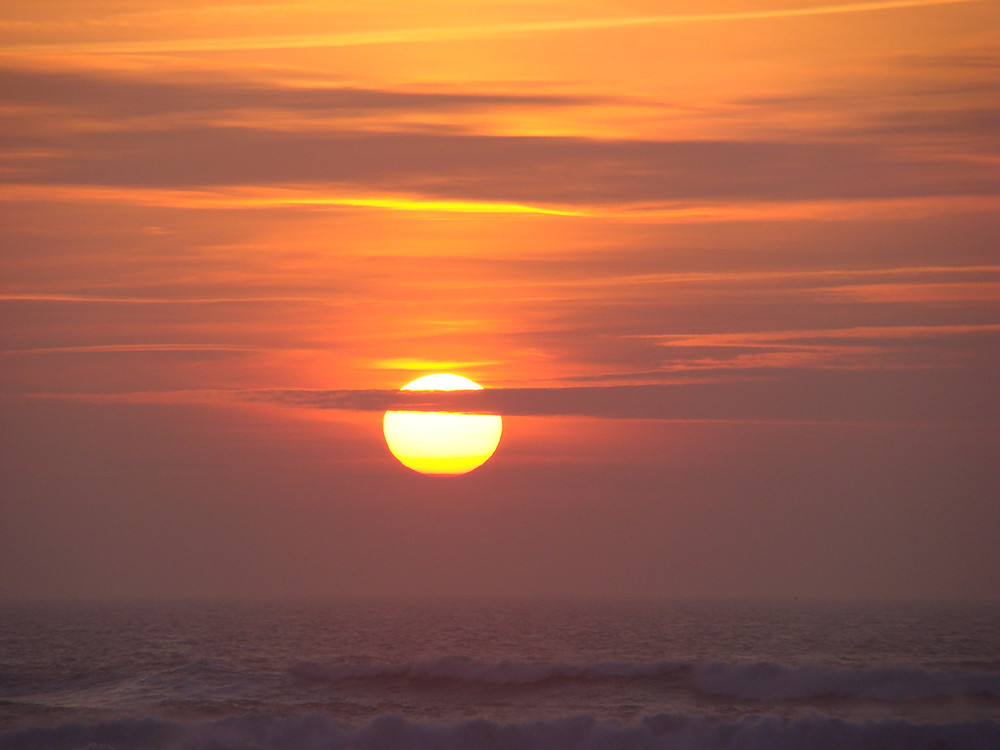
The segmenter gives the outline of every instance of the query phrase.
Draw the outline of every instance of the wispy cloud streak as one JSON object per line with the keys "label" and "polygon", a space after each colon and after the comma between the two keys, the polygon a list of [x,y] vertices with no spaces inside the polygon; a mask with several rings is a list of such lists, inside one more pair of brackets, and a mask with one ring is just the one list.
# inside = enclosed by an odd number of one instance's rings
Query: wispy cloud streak
{"label": "wispy cloud streak", "polygon": [[984,0],[888,0],[884,2],[872,2],[725,13],[654,15],[542,21],[412,29],[392,29],[323,34],[226,38],[151,40],[120,42],[11,45],[0,53],[36,54],[92,53],[97,54],[251,50],[355,46],[439,42],[455,40],[511,36],[540,33],[679,24],[761,20],[885,11],[975,2]]}
{"label": "wispy cloud streak", "polygon": [[242,393],[245,399],[307,408],[361,411],[407,410],[470,413],[497,413],[507,416],[570,416],[615,419],[840,422],[869,422],[927,420],[984,422],[1000,416],[1000,401],[985,378],[959,372],[954,377],[955,387],[942,399],[937,374],[923,371],[882,372],[862,371],[832,372],[791,370],[778,379],[766,378],[716,382],[550,388],[507,388],[441,393],[401,392],[385,390],[265,390]]}
{"label": "wispy cloud streak", "polygon": [[0,354],[15,355],[54,354],[89,354],[122,353],[193,352],[253,352],[264,351],[263,347],[253,347],[228,344],[123,344],[13,349],[0,350]]}

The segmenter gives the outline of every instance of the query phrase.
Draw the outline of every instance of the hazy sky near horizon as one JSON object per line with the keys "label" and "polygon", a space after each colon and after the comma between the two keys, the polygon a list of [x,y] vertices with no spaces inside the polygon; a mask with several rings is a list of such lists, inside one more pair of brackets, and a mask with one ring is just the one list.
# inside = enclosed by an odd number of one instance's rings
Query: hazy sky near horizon
{"label": "hazy sky near horizon", "polygon": [[[0,597],[237,596],[372,594],[995,597],[1000,576],[1000,170],[1000,3],[995,0],[722,0],[335,2],[8,0],[0,14]],[[503,442],[489,463],[463,478],[426,478],[401,467],[385,449],[380,418],[397,388],[421,375],[447,370],[486,385],[476,404],[505,414]]]}

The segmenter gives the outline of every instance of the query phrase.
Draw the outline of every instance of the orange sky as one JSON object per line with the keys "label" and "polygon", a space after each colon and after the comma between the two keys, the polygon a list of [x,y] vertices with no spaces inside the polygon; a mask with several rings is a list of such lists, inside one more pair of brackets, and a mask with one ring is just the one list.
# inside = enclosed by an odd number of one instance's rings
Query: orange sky
{"label": "orange sky", "polygon": [[[0,225],[0,394],[8,498],[0,507],[0,596],[266,593],[468,593],[988,595],[1000,573],[997,452],[1000,256],[997,249],[1000,4],[993,0],[629,2],[171,2],[9,0],[0,14]],[[456,371],[488,386],[508,420],[497,456],[466,479],[428,481],[408,474],[389,458],[379,433],[383,394],[429,371]]]}

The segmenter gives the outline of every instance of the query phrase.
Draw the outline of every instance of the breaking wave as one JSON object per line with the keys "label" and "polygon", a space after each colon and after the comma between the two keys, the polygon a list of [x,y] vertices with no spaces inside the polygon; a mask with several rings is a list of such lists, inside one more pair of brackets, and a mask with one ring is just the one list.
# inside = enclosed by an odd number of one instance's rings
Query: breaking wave
{"label": "breaking wave", "polygon": [[669,661],[642,663],[607,662],[586,664],[498,662],[492,663],[456,657],[398,664],[345,665],[302,662],[293,667],[292,674],[298,678],[331,683],[389,679],[402,679],[415,682],[446,681],[492,686],[523,686],[558,680],[663,679],[702,695],[761,701],[794,700],[833,697],[885,701],[914,701],[967,695],[1000,700],[1000,675],[966,671],[937,671],[911,667],[891,667],[872,669],[850,669],[819,666],[790,667],[772,663],[734,664],[715,662],[699,664]]}
{"label": "breaking wave", "polygon": [[785,721],[773,717],[730,721],[713,718],[691,718],[675,715],[657,715],[633,724],[582,716],[554,720],[504,724],[479,719],[451,724],[437,724],[407,720],[398,716],[381,716],[357,728],[320,716],[272,717],[237,717],[201,724],[187,724],[154,719],[134,719],[92,724],[72,724],[50,728],[34,727],[0,734],[0,750],[135,750],[152,747],[182,750],[404,750],[583,750],[608,747],[618,750],[792,750],[807,748],[866,750],[993,750],[1000,745],[1000,721],[978,721],[947,724],[921,724],[902,721],[855,722],[816,717]]}
{"label": "breaking wave", "polygon": [[911,667],[860,669],[856,670],[815,666],[793,668],[771,663],[741,664],[707,663],[697,667],[694,672],[694,687],[702,693],[748,700],[788,700],[830,697],[850,697],[884,701],[913,701],[965,695],[979,695],[991,698],[1000,698],[1000,675],[969,672],[932,671]]}

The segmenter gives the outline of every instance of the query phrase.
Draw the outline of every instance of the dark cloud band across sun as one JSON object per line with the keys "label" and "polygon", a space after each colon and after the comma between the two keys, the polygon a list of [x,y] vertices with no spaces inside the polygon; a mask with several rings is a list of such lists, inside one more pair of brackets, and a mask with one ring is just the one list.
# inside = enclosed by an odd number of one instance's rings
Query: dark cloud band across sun
{"label": "dark cloud band across sun", "polygon": [[1000,401],[989,382],[974,375],[958,374],[952,398],[943,399],[936,395],[935,376],[923,370],[891,372],[819,371],[784,372],[781,380],[761,374],[760,379],[611,386],[585,386],[550,388],[492,388],[479,391],[431,392],[402,392],[387,390],[266,390],[243,393],[243,398],[308,408],[359,411],[407,410],[470,413],[496,413],[506,416],[576,416],[615,419],[839,422],[889,422],[913,420],[987,422],[1000,418]]}

